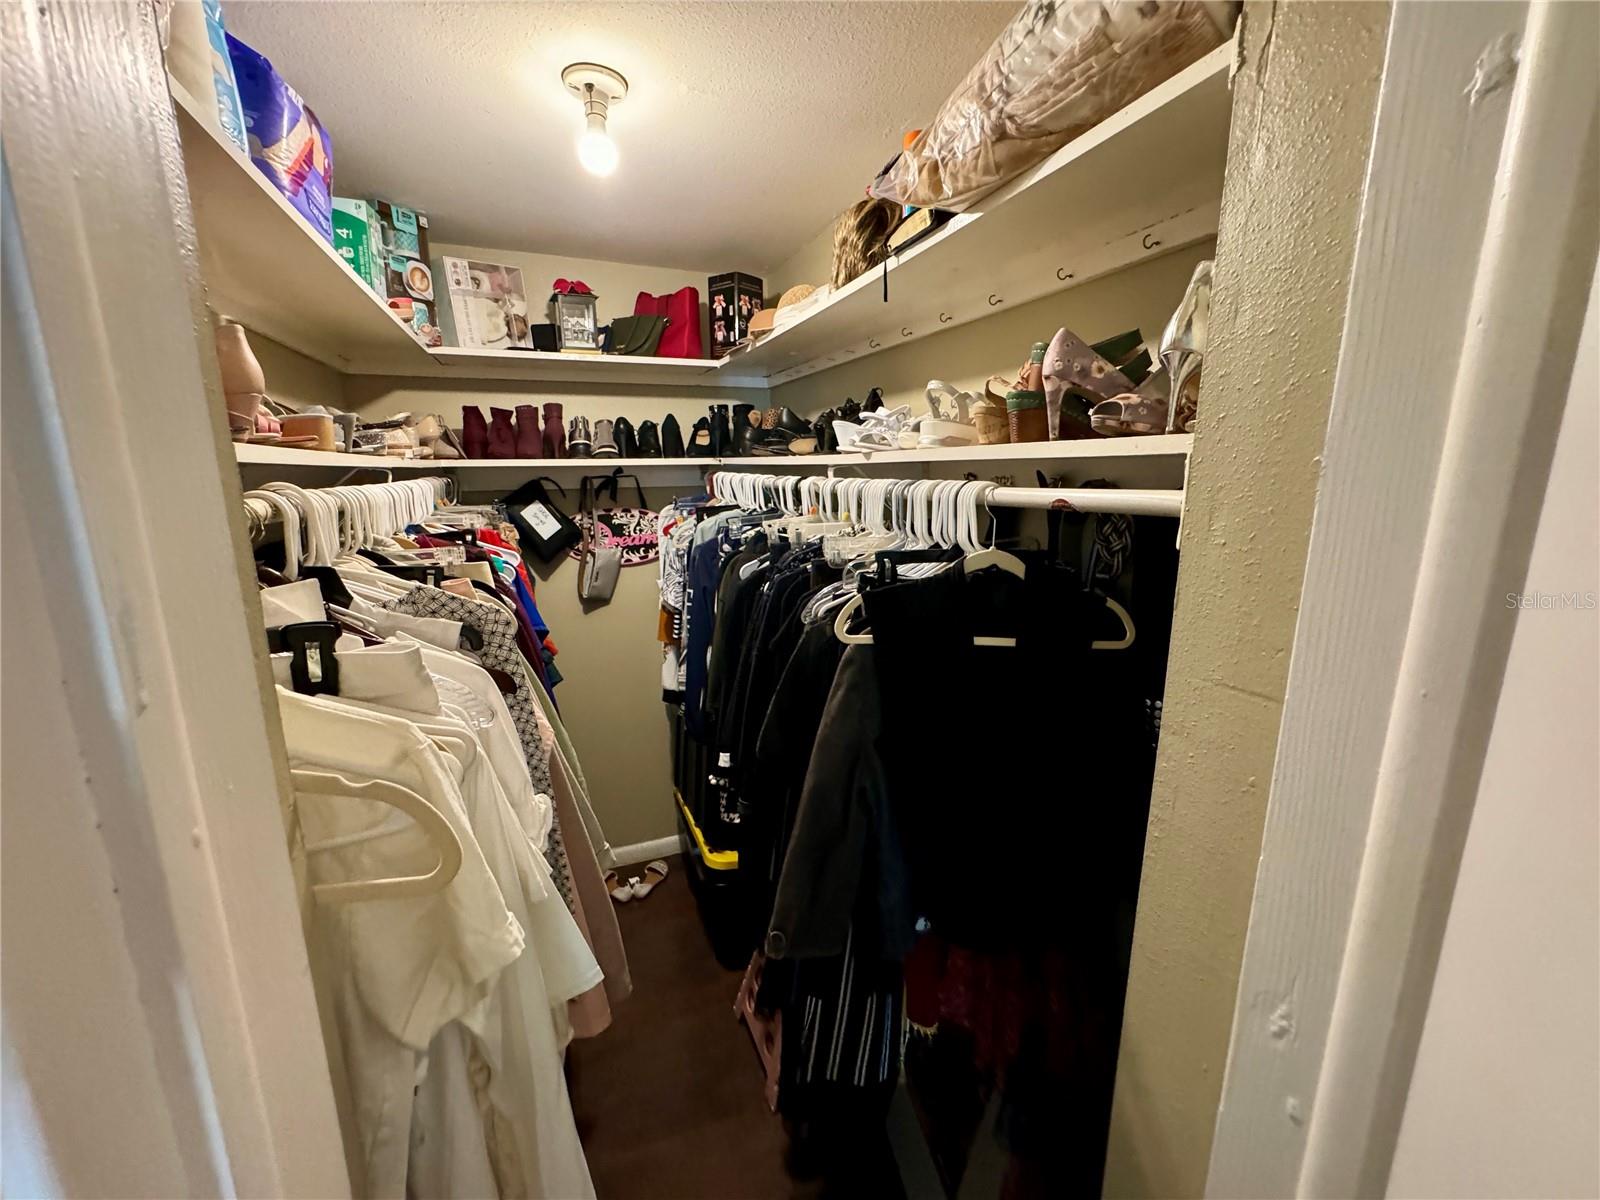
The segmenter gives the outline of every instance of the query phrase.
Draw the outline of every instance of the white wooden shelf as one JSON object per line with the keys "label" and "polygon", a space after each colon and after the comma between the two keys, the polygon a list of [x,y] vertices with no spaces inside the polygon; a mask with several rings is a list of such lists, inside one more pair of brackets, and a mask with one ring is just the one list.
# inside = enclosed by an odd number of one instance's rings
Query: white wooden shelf
{"label": "white wooden shelf", "polygon": [[382,360],[402,374],[428,367],[429,355],[397,315],[364,284],[327,242],[217,127],[216,123],[176,80],[169,78],[196,224],[202,275],[214,309],[267,336],[336,369],[348,372],[356,362]]}
{"label": "white wooden shelf", "polygon": [[[622,383],[626,384],[767,389],[767,379],[721,368],[718,360],[622,355],[579,355],[537,351],[465,349],[448,347],[430,350],[428,376],[480,379],[523,379],[583,383]],[[406,373],[419,374],[414,368]]]}
{"label": "white wooden shelf", "polygon": [[449,463],[423,459],[405,459],[383,455],[330,452],[268,444],[237,443],[233,444],[236,462],[241,465],[269,465],[307,469],[364,468],[376,470],[415,469],[436,469]]}
{"label": "white wooden shelf", "polygon": [[1186,457],[1192,446],[1192,435],[1176,434],[1001,445],[882,451],[866,454],[676,458],[496,459],[439,460],[336,453],[275,446],[234,443],[236,459],[242,465],[271,465],[309,469],[340,467],[441,472],[515,471],[530,474],[601,474],[619,467],[626,471],[669,470],[749,469],[758,471],[803,470],[847,465],[868,466],[959,462],[986,463],[1122,459],[1170,459]]}
{"label": "white wooden shelf", "polygon": [[1166,81],[994,193],[888,263],[886,303],[882,267],[840,288],[816,311],[722,360],[724,371],[765,378],[774,386],[1025,303],[1216,236],[1231,117],[1228,76],[1235,51],[1231,41]]}

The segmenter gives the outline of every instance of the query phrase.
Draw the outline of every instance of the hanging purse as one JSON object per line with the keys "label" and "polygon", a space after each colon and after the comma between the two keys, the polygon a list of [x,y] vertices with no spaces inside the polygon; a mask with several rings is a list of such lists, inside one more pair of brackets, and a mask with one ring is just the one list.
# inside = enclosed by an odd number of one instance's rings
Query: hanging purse
{"label": "hanging purse", "polygon": [[701,336],[699,292],[697,288],[689,286],[667,295],[657,296],[641,291],[636,298],[635,316],[654,315],[666,317],[668,322],[656,352],[659,356],[698,359],[706,356]]}
{"label": "hanging purse", "polygon": [[541,561],[548,563],[566,552],[580,541],[581,536],[577,524],[556,507],[542,485],[546,480],[565,496],[564,488],[551,477],[538,477],[527,482],[505,497],[502,502],[510,520],[518,534],[519,545],[524,552],[531,552]]}
{"label": "hanging purse", "polygon": [[580,490],[580,513],[588,517],[583,526],[577,585],[580,601],[592,603],[609,602],[613,596],[622,565],[622,548],[607,544],[608,535],[603,524],[596,517],[594,500],[597,489],[593,477],[585,475]]}

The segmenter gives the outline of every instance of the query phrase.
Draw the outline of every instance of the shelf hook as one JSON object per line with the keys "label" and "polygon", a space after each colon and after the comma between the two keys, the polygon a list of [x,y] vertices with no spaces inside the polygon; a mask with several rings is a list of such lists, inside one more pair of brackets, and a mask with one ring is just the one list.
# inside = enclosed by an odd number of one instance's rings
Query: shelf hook
{"label": "shelf hook", "polygon": [[901,332],[901,337],[912,337],[913,331],[908,328],[903,326]]}
{"label": "shelf hook", "polygon": [[988,298],[988,304],[992,307],[1003,303],[1002,299],[991,293]]}
{"label": "shelf hook", "polygon": [[1056,279],[1063,281],[1074,278],[1073,273],[1066,271],[1065,268],[1058,268],[1056,274]]}
{"label": "shelf hook", "polygon": [[868,345],[870,349],[877,349],[881,347],[881,343],[875,339],[869,339]]}
{"label": "shelf hook", "polygon": [[1143,249],[1148,250],[1155,248],[1162,243],[1158,240],[1153,238],[1147,233],[1142,236],[1142,245]]}
{"label": "shelf hook", "polygon": [[948,314],[941,312],[938,317],[940,324],[949,323],[952,319]]}

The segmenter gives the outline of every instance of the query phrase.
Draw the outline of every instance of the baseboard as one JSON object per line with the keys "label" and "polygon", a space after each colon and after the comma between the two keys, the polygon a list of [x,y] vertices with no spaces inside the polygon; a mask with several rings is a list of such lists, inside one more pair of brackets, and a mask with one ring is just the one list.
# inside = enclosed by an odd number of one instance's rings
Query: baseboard
{"label": "baseboard", "polygon": [[676,835],[633,844],[612,847],[612,855],[615,865],[619,867],[643,863],[679,853],[681,849],[680,840]]}

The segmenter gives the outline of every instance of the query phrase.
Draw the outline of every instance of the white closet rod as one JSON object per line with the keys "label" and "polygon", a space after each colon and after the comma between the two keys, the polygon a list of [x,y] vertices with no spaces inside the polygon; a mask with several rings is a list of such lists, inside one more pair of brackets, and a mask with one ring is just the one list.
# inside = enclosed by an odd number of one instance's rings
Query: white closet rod
{"label": "white closet rod", "polygon": [[[984,499],[989,508],[1018,508],[1182,518],[1185,493],[1182,489],[1051,488],[1002,486],[992,489]],[[737,472],[740,476],[756,478],[779,485],[786,479],[803,486],[808,481],[838,482],[837,476],[780,476]],[[926,482],[879,479],[884,483]]]}
{"label": "white closet rod", "polygon": [[1135,490],[1131,489],[998,487],[987,496],[989,507],[1000,507],[1049,510],[1056,509],[1089,513],[1113,513],[1142,516],[1182,517],[1184,490]]}

